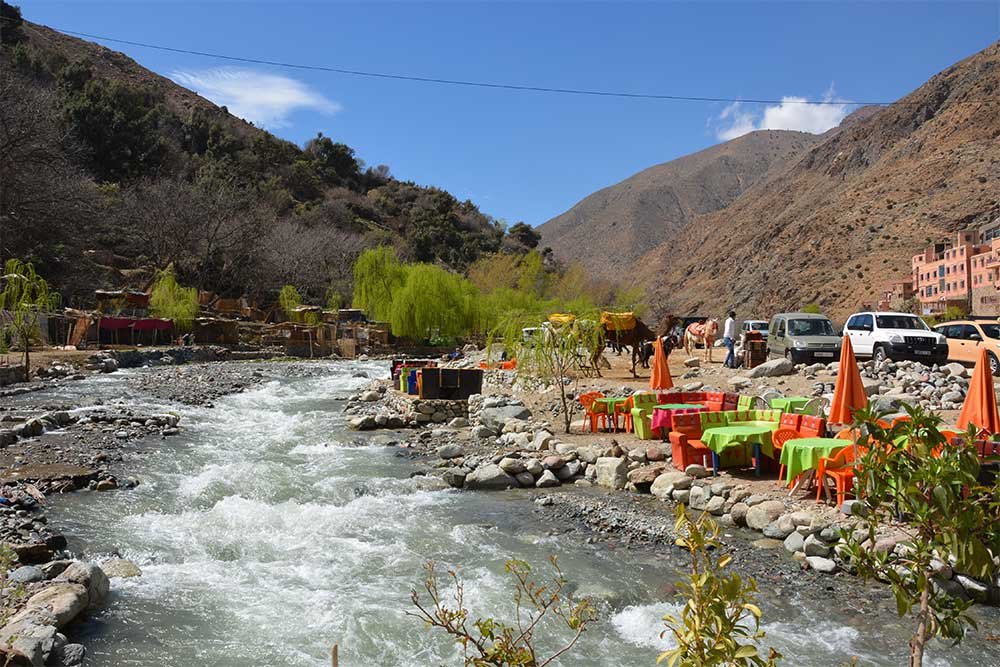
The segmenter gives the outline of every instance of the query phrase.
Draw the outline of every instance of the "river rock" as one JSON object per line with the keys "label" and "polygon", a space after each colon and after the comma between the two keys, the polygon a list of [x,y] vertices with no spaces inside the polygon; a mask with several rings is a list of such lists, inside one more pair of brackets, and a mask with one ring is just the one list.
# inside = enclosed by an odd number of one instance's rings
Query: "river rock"
{"label": "river rock", "polygon": [[705,510],[709,499],[711,498],[711,492],[708,488],[700,486],[694,486],[690,489],[689,500],[689,505],[692,509],[699,510]]}
{"label": "river rock", "polygon": [[832,573],[836,571],[837,567],[836,563],[831,559],[819,556],[807,556],[806,561],[810,567],[812,569],[822,573]]}
{"label": "river rock", "polygon": [[724,513],[725,499],[721,496],[712,496],[705,505],[705,511],[706,511],[713,515],[719,516]]}
{"label": "river rock", "polygon": [[803,550],[804,539],[802,535],[796,531],[791,533],[785,538],[783,543],[786,550],[792,553],[799,552]]}
{"label": "river rock", "polygon": [[131,578],[141,576],[142,572],[140,568],[134,562],[124,559],[111,559],[100,564],[101,570],[110,578]]}
{"label": "river rock", "polygon": [[620,489],[624,488],[627,481],[627,477],[628,467],[627,462],[624,458],[612,457],[600,457],[596,463],[596,483],[600,486],[615,489]]}
{"label": "river rock", "polygon": [[796,531],[790,521],[782,521],[783,517],[771,522],[764,527],[762,532],[765,536],[774,539],[783,540]]}
{"label": "river rock", "polygon": [[526,488],[530,488],[535,486],[535,478],[529,473],[523,470],[522,472],[515,474],[514,477],[517,482],[521,487]]}
{"label": "river rock", "polygon": [[830,553],[830,548],[814,535],[810,535],[804,539],[803,549],[804,553],[809,556],[827,557]]}
{"label": "river rock", "polygon": [[580,474],[583,465],[577,460],[572,461],[569,461],[562,467],[554,471],[556,476],[559,480],[564,481]]}
{"label": "river rock", "polygon": [[650,492],[657,497],[665,498],[670,497],[675,490],[686,490],[690,489],[693,482],[692,478],[680,471],[667,471],[656,477],[650,488]]}
{"label": "river rock", "polygon": [[546,430],[540,430],[535,433],[530,445],[531,449],[538,451],[544,451],[549,449],[554,440],[554,437],[552,433]]}
{"label": "river rock", "polygon": [[13,617],[11,624],[23,615],[38,618],[38,612],[51,615],[57,628],[62,628],[84,611],[90,602],[87,588],[82,584],[63,581],[57,581],[47,586],[42,590],[29,598],[23,610]]}
{"label": "river rock", "polygon": [[472,437],[483,440],[496,437],[497,432],[489,427],[484,425],[478,425],[472,431]]}
{"label": "river rock", "polygon": [[481,410],[479,415],[480,423],[485,426],[496,432],[501,431],[508,420],[514,419],[525,420],[531,418],[531,413],[529,409],[522,405],[506,405],[495,407],[485,407]]}
{"label": "river rock", "polygon": [[353,430],[363,431],[376,429],[377,425],[374,416],[368,415],[364,415],[360,416],[354,417],[348,421],[348,427]]}
{"label": "river rock", "polygon": [[53,581],[60,582],[69,582],[84,585],[87,591],[90,606],[101,606],[106,600],[110,591],[110,583],[106,575],[101,568],[94,564],[80,561],[74,561]]}
{"label": "river rock", "polygon": [[989,589],[987,585],[963,574],[956,574],[954,578],[963,588],[970,598],[980,603],[987,602],[989,595]]}
{"label": "river rock", "polygon": [[455,417],[448,422],[448,427],[454,429],[458,429],[465,428],[469,426],[469,420],[463,417]]}
{"label": "river rock", "polygon": [[778,518],[784,510],[784,503],[774,500],[767,500],[749,508],[746,514],[746,522],[747,526],[756,530],[762,530],[770,523]]}
{"label": "river rock", "polygon": [[627,476],[628,480],[638,488],[643,491],[648,491],[649,487],[665,470],[665,464],[654,464],[640,467],[630,471]]}
{"label": "river rock", "polygon": [[545,488],[559,486],[560,482],[552,470],[545,470],[535,484],[536,487],[541,488]]}
{"label": "river rock", "polygon": [[727,384],[738,391],[748,388],[753,384],[752,380],[748,378],[739,376],[733,376],[727,382]]}
{"label": "river rock", "polygon": [[565,464],[565,458],[561,456],[551,455],[543,458],[541,462],[544,469],[551,470],[555,470],[564,466]]}
{"label": "river rock", "polygon": [[962,378],[968,377],[968,372],[965,366],[959,363],[953,362],[943,366],[940,370],[947,372],[950,376]]}
{"label": "river rock", "polygon": [[468,475],[465,480],[465,487],[472,490],[501,490],[511,488],[515,488],[519,485],[516,480],[497,465],[490,463],[481,466]]}
{"label": "river rock", "polygon": [[667,457],[667,453],[665,448],[659,445],[648,445],[645,449],[645,455],[648,460],[652,462],[664,461]]}
{"label": "river rock", "polygon": [[451,443],[440,446],[437,450],[437,455],[442,459],[446,460],[458,458],[464,455],[464,450],[462,446],[454,443]]}
{"label": "river rock", "polygon": [[442,473],[442,480],[452,488],[463,488],[468,473],[464,469],[458,468],[450,468]]}
{"label": "river rock", "polygon": [[542,463],[538,459],[530,458],[525,460],[524,465],[526,471],[536,477],[541,475],[544,469]]}
{"label": "river rock", "polygon": [[13,430],[7,429],[2,429],[0,432],[0,448],[5,448],[15,443],[18,439],[18,435]]}
{"label": "river rock", "polygon": [[67,643],[53,652],[58,665],[62,667],[75,667],[82,665],[86,652],[85,648],[82,644],[72,643]]}
{"label": "river rock", "polygon": [[526,468],[523,459],[506,457],[501,459],[498,465],[503,470],[509,474],[515,476],[521,473],[525,472]]}
{"label": "river rock", "polygon": [[606,455],[607,449],[599,446],[591,445],[576,446],[577,454],[581,460],[589,464],[595,464],[599,458]]}
{"label": "river rock", "polygon": [[795,364],[790,360],[782,358],[767,361],[745,372],[745,376],[749,378],[774,377],[791,374],[795,372]]}
{"label": "river rock", "polygon": [[684,473],[690,477],[698,479],[704,478],[709,476],[707,469],[703,466],[699,464],[690,464],[685,468]]}
{"label": "river rock", "polygon": [[730,513],[736,526],[746,526],[746,518],[749,508],[747,504],[743,502],[737,502],[730,508]]}
{"label": "river rock", "polygon": [[364,402],[375,402],[381,399],[381,395],[378,391],[364,391],[359,397],[360,400]]}
{"label": "river rock", "polygon": [[33,566],[20,566],[8,575],[9,581],[15,584],[24,584],[42,581],[46,579],[44,571],[41,568]]}

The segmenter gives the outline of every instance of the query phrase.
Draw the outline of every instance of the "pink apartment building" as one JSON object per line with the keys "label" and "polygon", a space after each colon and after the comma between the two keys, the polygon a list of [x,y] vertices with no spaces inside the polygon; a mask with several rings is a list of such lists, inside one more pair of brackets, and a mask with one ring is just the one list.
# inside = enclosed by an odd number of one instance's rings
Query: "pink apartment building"
{"label": "pink apartment building", "polygon": [[920,303],[922,314],[941,313],[950,306],[957,306],[977,316],[1000,315],[1000,236],[996,225],[986,230],[957,232],[954,242],[934,244],[912,258],[911,266],[913,291]]}

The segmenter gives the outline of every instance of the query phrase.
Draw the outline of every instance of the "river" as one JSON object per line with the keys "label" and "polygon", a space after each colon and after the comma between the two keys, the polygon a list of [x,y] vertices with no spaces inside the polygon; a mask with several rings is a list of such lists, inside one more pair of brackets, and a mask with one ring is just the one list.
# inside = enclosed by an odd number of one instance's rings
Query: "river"
{"label": "river", "polygon": [[[371,436],[366,446],[353,444],[358,435],[344,430],[343,400],[366,380],[354,376],[358,370],[384,376],[387,367],[376,363],[316,364],[316,376],[277,378],[244,393],[219,399],[212,409],[157,405],[184,412],[182,435],[158,442],[133,472],[142,482],[136,490],[105,493],[82,492],[55,498],[50,520],[70,537],[70,548],[93,557],[116,552],[142,566],[141,578],[114,581],[112,604],[73,631],[73,638],[87,644],[89,667],[278,665],[319,667],[329,665],[329,649],[338,643],[342,667],[462,665],[457,646],[408,615],[410,590],[421,582],[422,566],[429,559],[458,570],[467,584],[467,600],[475,612],[505,617],[510,611],[509,585],[502,564],[511,555],[540,566],[553,553],[578,591],[596,600],[601,617],[562,666],[597,667],[652,665],[667,641],[660,638],[662,614],[677,609],[666,588],[679,575],[671,560],[648,549],[611,550],[576,530],[557,535],[526,493],[473,493],[429,489],[425,481],[409,477],[415,466],[386,445],[389,434]],[[817,604],[817,594],[773,596],[762,592],[767,640],[786,655],[788,665],[842,665],[855,655],[863,666],[904,664],[909,621],[878,623]],[[930,664],[983,667],[1000,664],[1000,655],[978,638],[954,649],[935,645]],[[129,393],[122,379],[128,371],[70,385],[51,396],[65,401],[86,395],[112,401]]]}

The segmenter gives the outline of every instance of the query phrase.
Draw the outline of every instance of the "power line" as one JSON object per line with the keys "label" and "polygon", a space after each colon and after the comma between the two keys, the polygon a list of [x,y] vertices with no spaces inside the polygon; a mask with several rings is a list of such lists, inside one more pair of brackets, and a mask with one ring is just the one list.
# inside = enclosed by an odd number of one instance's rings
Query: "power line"
{"label": "power line", "polygon": [[788,104],[887,106],[901,102],[872,101],[843,101],[827,100],[811,101],[796,99],[775,99],[697,96],[568,88],[454,79],[359,70],[329,66],[293,63],[192,50],[116,38],[48,26],[52,29],[64,34],[112,43],[242,63],[256,64],[291,69],[332,73],[363,77],[457,86],[518,91],[590,96],[675,101],[761,104]]}

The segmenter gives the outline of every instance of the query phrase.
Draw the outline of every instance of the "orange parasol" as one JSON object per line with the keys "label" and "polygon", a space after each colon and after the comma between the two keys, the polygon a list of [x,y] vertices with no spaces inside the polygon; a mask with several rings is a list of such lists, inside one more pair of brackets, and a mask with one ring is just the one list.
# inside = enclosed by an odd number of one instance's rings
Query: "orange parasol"
{"label": "orange parasol", "polygon": [[853,412],[866,407],[868,401],[849,336],[844,334],[835,390],[830,409],[828,421],[835,424],[849,424],[854,422]]}
{"label": "orange parasol", "polygon": [[658,335],[654,342],[654,355],[650,383],[651,390],[663,390],[672,388],[673,384],[668,363],[667,355],[664,350],[662,340]]}
{"label": "orange parasol", "polygon": [[970,424],[991,434],[1000,433],[1000,419],[988,355],[986,348],[980,348],[980,352],[963,406],[957,421],[959,429],[966,429]]}

